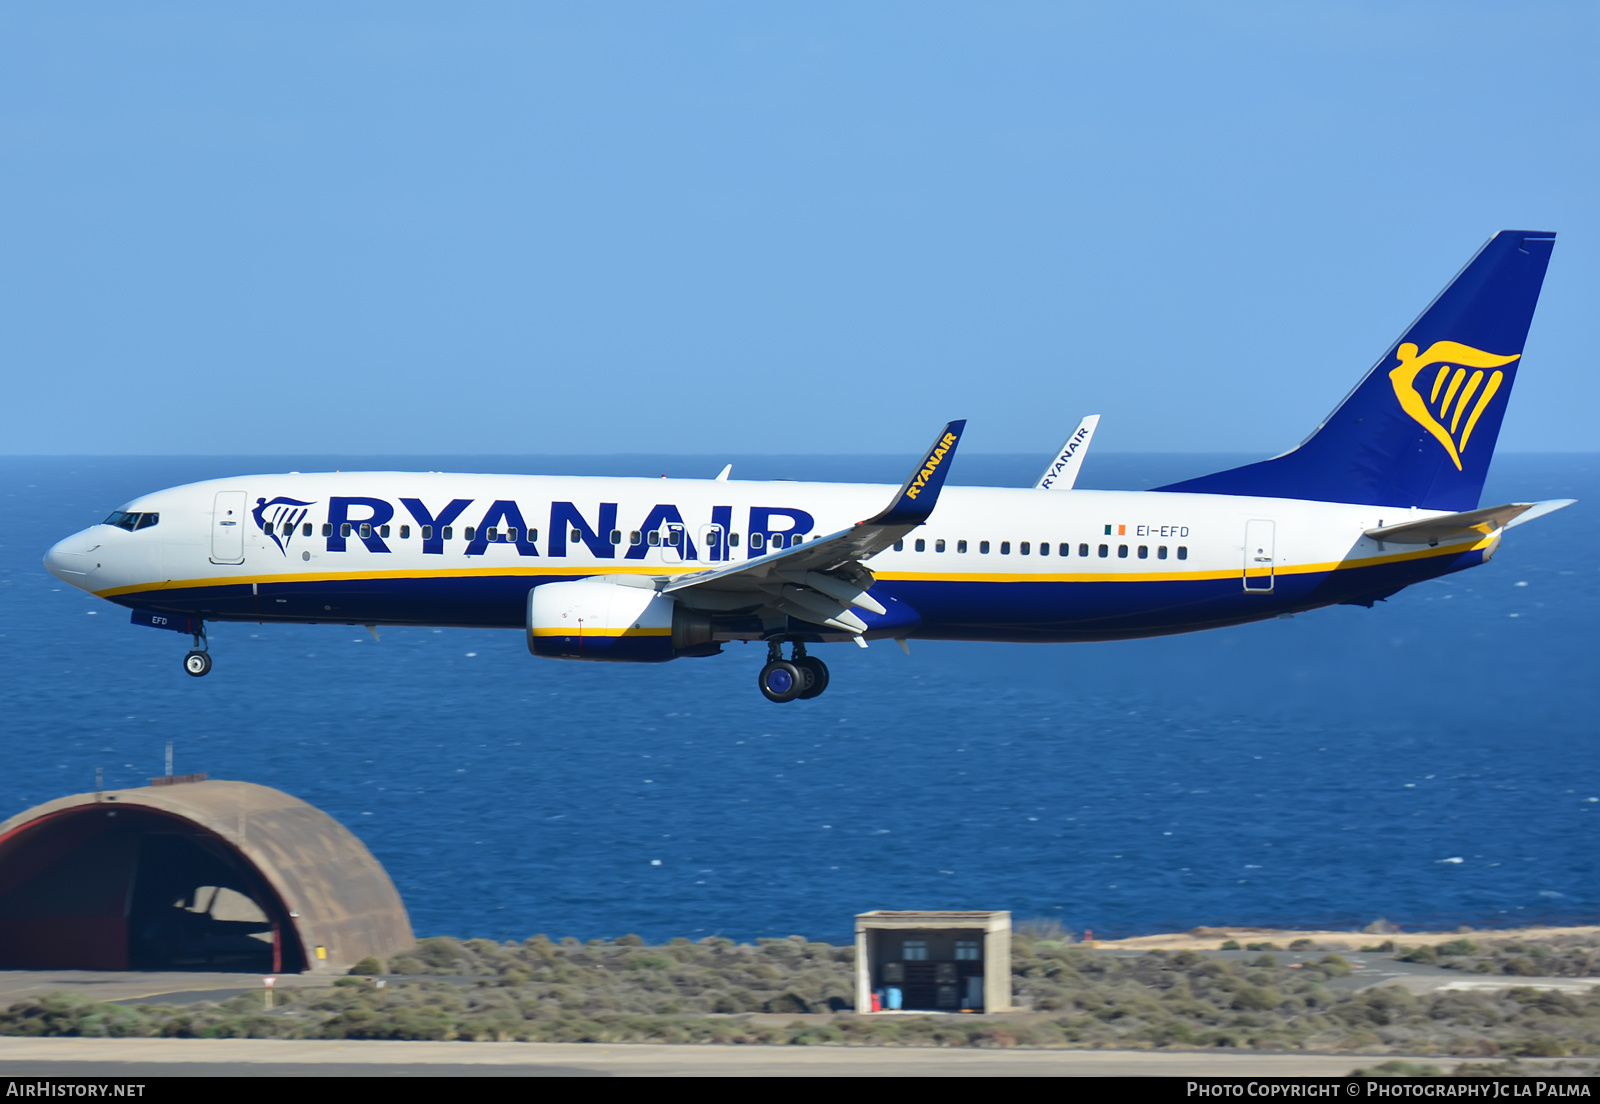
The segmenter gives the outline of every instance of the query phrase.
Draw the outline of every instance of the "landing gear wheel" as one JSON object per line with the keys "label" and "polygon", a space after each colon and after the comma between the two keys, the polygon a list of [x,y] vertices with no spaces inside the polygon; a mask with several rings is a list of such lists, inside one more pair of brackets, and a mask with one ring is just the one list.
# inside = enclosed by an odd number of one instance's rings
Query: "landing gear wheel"
{"label": "landing gear wheel", "polygon": [[201,677],[209,673],[212,667],[212,660],[207,651],[192,650],[185,655],[183,663],[185,671],[190,675],[196,677]]}
{"label": "landing gear wheel", "polygon": [[775,703],[789,702],[800,696],[813,680],[806,678],[810,671],[803,671],[793,663],[780,658],[771,660],[761,669],[758,679],[759,688],[767,699]]}
{"label": "landing gear wheel", "polygon": [[829,672],[827,666],[817,657],[803,656],[794,661],[796,665],[802,668],[812,676],[810,683],[798,696],[799,699],[809,699],[817,697],[825,691],[829,683]]}

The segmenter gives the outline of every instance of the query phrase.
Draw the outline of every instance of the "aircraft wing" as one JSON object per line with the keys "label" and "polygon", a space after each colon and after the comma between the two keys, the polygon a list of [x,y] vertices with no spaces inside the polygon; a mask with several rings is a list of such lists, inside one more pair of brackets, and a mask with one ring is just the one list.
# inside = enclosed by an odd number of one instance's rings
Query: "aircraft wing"
{"label": "aircraft wing", "polygon": [[886,509],[852,527],[761,556],[670,579],[661,589],[665,593],[678,593],[691,605],[719,608],[760,608],[858,635],[869,627],[849,609],[854,606],[883,616],[885,607],[866,593],[875,580],[862,561],[887,548],[926,521],[933,511],[966,421],[948,423]]}
{"label": "aircraft wing", "polygon": [[1567,499],[1533,503],[1515,503],[1458,513],[1391,526],[1365,530],[1364,536],[1385,543],[1430,545],[1490,535],[1499,529],[1513,527],[1571,504],[1576,500]]}

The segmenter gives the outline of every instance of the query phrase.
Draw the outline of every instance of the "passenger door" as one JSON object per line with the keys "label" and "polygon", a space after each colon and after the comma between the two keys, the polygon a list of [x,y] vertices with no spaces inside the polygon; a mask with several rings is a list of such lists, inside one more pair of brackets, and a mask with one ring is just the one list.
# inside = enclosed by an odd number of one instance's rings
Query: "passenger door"
{"label": "passenger door", "polygon": [[241,564],[244,559],[244,530],[246,493],[242,491],[222,491],[215,494],[213,521],[211,537],[211,562],[221,564]]}
{"label": "passenger door", "polygon": [[1275,522],[1269,520],[1249,520],[1247,524],[1244,549],[1243,586],[1246,591],[1266,593],[1273,591],[1274,579],[1273,565],[1274,561]]}

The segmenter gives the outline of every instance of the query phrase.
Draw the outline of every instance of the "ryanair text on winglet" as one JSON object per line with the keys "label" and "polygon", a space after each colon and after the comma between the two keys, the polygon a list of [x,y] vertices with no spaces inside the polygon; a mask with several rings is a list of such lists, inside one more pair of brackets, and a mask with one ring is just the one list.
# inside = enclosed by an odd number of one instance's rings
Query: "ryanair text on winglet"
{"label": "ryanair text on winglet", "polygon": [[957,440],[956,434],[947,432],[929,456],[906,492],[906,497],[915,500],[951,448],[953,448]]}

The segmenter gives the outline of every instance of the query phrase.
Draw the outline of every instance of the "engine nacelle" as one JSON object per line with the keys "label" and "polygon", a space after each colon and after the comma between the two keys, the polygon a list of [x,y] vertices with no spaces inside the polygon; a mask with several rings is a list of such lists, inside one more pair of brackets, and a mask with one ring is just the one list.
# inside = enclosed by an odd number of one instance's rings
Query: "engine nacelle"
{"label": "engine nacelle", "polygon": [[526,623],[529,651],[540,657],[597,661],[660,662],[686,655],[713,655],[721,648],[712,641],[711,616],[683,609],[675,601],[648,588],[613,579],[591,578],[576,581],[544,584],[529,591]]}

